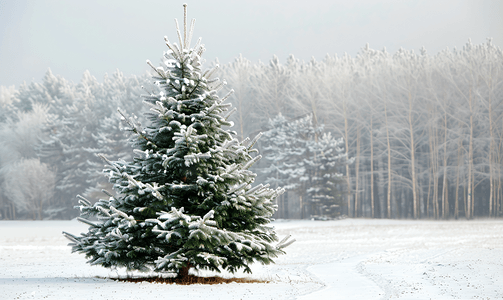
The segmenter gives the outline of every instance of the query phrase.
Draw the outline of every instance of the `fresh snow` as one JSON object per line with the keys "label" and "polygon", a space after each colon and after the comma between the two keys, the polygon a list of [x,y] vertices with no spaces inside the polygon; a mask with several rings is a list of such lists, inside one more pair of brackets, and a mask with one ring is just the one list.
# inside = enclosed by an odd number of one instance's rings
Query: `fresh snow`
{"label": "fresh snow", "polygon": [[[167,284],[117,282],[107,278],[126,277],[125,270],[113,271],[101,267],[88,265],[83,255],[71,252],[61,230],[76,234],[86,231],[87,226],[76,221],[0,221],[0,299],[206,299],[367,299],[503,299],[503,220],[443,221],[414,221],[346,219],[338,221],[277,221],[273,223],[280,237],[290,234],[298,241],[285,249],[287,254],[276,259],[276,264],[264,266],[258,264],[253,266],[253,275],[238,274],[234,276],[267,280],[271,283],[203,285],[182,286]],[[200,275],[211,276],[216,274],[202,271]],[[232,277],[230,273],[223,273],[223,277]]]}

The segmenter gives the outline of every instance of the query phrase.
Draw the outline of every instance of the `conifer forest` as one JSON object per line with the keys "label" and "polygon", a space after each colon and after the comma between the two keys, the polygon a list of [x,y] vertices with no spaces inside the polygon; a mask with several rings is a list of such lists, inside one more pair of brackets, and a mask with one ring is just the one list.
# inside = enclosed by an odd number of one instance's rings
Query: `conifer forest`
{"label": "conifer forest", "polygon": [[[482,44],[467,43],[462,49],[447,49],[433,55],[422,48],[419,53],[402,48],[394,54],[364,46],[356,57],[328,55],[322,60],[301,61],[292,56],[282,63],[276,56],[266,63],[252,61],[240,56],[231,63],[218,66],[217,76],[227,82],[223,91],[235,90],[228,100],[236,110],[230,117],[238,141],[263,133],[256,146],[264,157],[250,169],[258,175],[257,182],[268,182],[272,188],[285,188],[286,192],[276,199],[278,209],[274,218],[335,218],[345,216],[356,218],[420,219],[497,218],[503,214],[503,52],[489,40]],[[101,190],[111,191],[112,186],[103,174],[104,163],[97,153],[113,160],[132,160],[134,155],[117,108],[124,114],[134,115],[138,123],[147,124],[142,94],[154,94],[159,87],[151,84],[150,74],[126,75],[119,72],[98,79],[86,71],[79,83],[72,82],[48,70],[44,78],[16,87],[0,86],[0,219],[71,219],[78,215],[76,194],[95,201],[102,197]],[[205,63],[208,68],[219,64],[215,61]]]}

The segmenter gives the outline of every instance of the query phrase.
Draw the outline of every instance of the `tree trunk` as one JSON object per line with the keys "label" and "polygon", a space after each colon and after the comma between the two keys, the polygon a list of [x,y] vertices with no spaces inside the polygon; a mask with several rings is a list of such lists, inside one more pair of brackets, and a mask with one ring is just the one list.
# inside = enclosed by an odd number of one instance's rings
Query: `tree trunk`
{"label": "tree trunk", "polygon": [[474,127],[473,120],[473,115],[472,96],[472,92],[470,88],[469,95],[470,118],[470,131],[469,142],[468,165],[468,182],[467,189],[468,187],[467,196],[465,216],[468,220],[472,218],[472,200],[473,202],[472,193],[472,181],[473,173],[472,175],[473,169],[473,125]]}
{"label": "tree trunk", "polygon": [[492,106],[491,95],[489,94],[488,104],[489,124],[490,141],[489,154],[489,164],[490,182],[490,186],[489,207],[489,217],[493,216],[493,205],[494,183],[493,172],[494,174],[493,167],[493,159],[492,157],[494,146],[493,121],[492,120]]}
{"label": "tree trunk", "polygon": [[[346,169],[347,197],[348,217],[351,217],[351,190],[350,171],[349,164],[346,164]],[[346,154],[348,154],[349,144],[348,122],[347,114],[347,110],[345,101],[343,98],[344,123],[345,125],[345,138]]]}
{"label": "tree trunk", "polygon": [[[460,175],[461,156],[462,142],[462,134],[460,134],[460,136],[458,140],[457,162],[457,176],[456,180],[455,205],[455,219],[458,219],[459,215],[459,195]],[[461,127],[461,124],[458,125]]]}
{"label": "tree trunk", "polygon": [[[432,182],[432,176],[430,175],[428,179],[428,187],[427,204],[426,203],[427,207],[426,209],[427,211],[427,216],[430,217],[430,198]],[[432,203],[432,209],[434,210],[434,207]],[[433,216],[435,216],[435,212],[433,211]]]}
{"label": "tree trunk", "polygon": [[469,208],[467,204],[467,188],[463,188],[463,200],[464,208],[465,216],[466,218],[467,211]]}
{"label": "tree trunk", "polygon": [[474,206],[475,208],[474,202],[475,196],[474,198],[475,192],[475,179],[474,172],[472,172],[473,176],[471,182],[472,182],[472,186],[471,191],[472,189],[472,195],[471,208],[470,215],[473,220],[474,212]]}
{"label": "tree trunk", "polygon": [[417,219],[418,215],[417,211],[418,201],[417,203],[416,182],[415,157],[415,146],[413,129],[412,106],[412,97],[409,90],[409,121],[410,139],[410,143],[411,165],[412,186],[413,200],[413,219]]}
{"label": "tree trunk", "polygon": [[355,192],[354,213],[354,218],[358,217],[358,212],[359,204],[358,200],[359,192],[359,173],[360,153],[360,127],[358,123],[357,128],[356,152],[355,167]]}
{"label": "tree trunk", "polygon": [[[422,187],[426,186],[428,179],[424,178],[423,179],[421,185],[420,183],[421,188],[419,190],[420,208],[420,214],[422,218],[427,215],[425,210],[426,206],[425,201],[427,196],[425,196],[424,188]],[[420,178],[419,180],[421,180]]]}
{"label": "tree trunk", "polygon": [[[430,170],[430,176],[432,177],[433,185],[433,192],[432,203],[433,203],[432,207],[434,211],[434,218],[437,219],[441,216],[440,215],[438,201],[438,162],[436,140],[436,135],[437,133],[433,123],[430,122],[428,127],[429,135],[429,139],[428,137],[429,142]],[[430,115],[433,120],[435,113],[430,109]]]}
{"label": "tree trunk", "polygon": [[189,270],[192,266],[192,265],[189,261],[189,263],[180,269],[179,270],[177,278],[178,277],[184,279],[188,278],[189,274]]}
{"label": "tree trunk", "polygon": [[444,218],[448,217],[449,215],[448,191],[447,184],[447,165],[448,161],[447,150],[447,111],[445,111],[444,114],[444,145],[443,166],[443,189],[442,194],[443,212]]}
{"label": "tree trunk", "polygon": [[300,194],[299,199],[300,209],[301,219],[304,219],[304,206],[302,197]]}
{"label": "tree trunk", "polygon": [[378,192],[378,196],[380,212],[380,218],[385,218],[385,207],[384,184],[384,164],[382,156],[383,155],[379,156],[378,164],[379,170],[378,174],[379,178]]}
{"label": "tree trunk", "polygon": [[371,188],[371,217],[374,218],[374,210],[375,212],[374,203],[374,169],[373,140],[373,124],[372,126],[373,120],[373,116],[371,111],[370,122],[370,149],[371,153],[370,162],[370,174],[371,184],[370,182]]}
{"label": "tree trunk", "polygon": [[[501,195],[502,191],[502,182],[500,179],[498,182],[497,196],[495,210],[496,217],[500,216],[499,212],[502,204],[502,199]],[[501,173],[500,171],[498,179],[499,178],[501,178]]]}
{"label": "tree trunk", "polygon": [[391,203],[392,216],[395,220],[396,219],[400,217],[399,211],[399,207],[397,204],[397,196],[398,192],[397,190],[397,186],[396,182],[393,186]]}
{"label": "tree trunk", "polygon": [[385,115],[386,131],[388,159],[388,181],[387,210],[387,214],[388,218],[391,218],[391,185],[392,181],[391,170],[391,153],[390,144],[389,129],[388,124],[387,109],[387,105],[385,102]]}

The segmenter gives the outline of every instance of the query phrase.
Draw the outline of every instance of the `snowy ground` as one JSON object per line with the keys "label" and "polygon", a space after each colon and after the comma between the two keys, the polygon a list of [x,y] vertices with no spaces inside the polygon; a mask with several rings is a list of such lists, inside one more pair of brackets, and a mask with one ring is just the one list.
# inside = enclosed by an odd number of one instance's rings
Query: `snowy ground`
{"label": "snowy ground", "polygon": [[262,283],[178,286],[166,284],[117,282],[99,277],[117,277],[118,273],[99,267],[88,266],[83,255],[71,253],[66,241],[61,234],[62,230],[77,234],[86,230],[86,226],[74,221],[0,221],[0,299],[184,299],[367,299],[503,299],[503,220],[449,221],[403,221],[347,219],[340,221],[278,221],[274,223],[280,236],[292,234],[298,241],[286,249],[288,254],[277,259],[276,264],[267,266],[255,265],[252,278],[272,280],[270,283]]}

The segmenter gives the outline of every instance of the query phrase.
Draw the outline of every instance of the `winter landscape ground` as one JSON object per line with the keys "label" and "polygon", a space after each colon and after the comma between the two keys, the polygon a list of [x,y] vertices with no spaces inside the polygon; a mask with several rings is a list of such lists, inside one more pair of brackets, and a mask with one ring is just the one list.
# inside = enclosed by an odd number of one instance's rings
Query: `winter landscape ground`
{"label": "winter landscape ground", "polygon": [[481,299],[503,299],[503,220],[441,221],[413,221],[346,219],[338,221],[277,221],[273,223],[280,237],[291,233],[297,241],[286,249],[288,254],[277,259],[275,265],[254,265],[252,275],[239,274],[235,276],[266,280],[270,283],[241,283],[183,286],[168,284],[119,282],[109,279],[127,275],[124,271],[115,271],[86,265],[84,255],[71,254],[66,240],[61,234],[62,229],[75,234],[86,231],[86,226],[76,221],[0,221],[0,299],[232,299]]}

